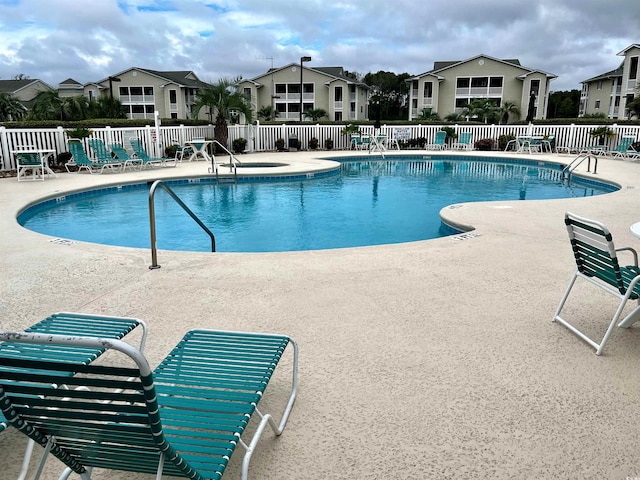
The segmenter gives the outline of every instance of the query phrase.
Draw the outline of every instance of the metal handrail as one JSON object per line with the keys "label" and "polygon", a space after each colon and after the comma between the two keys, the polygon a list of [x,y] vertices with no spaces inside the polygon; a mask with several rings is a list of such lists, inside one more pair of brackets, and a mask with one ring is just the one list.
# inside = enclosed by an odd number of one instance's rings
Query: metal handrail
{"label": "metal handrail", "polygon": [[156,180],[154,183],[148,182],[151,185],[149,193],[149,206],[150,228],[150,232],[152,256],[152,265],[149,266],[149,269],[157,269],[161,267],[157,262],[156,234],[155,213],[155,205],[154,207],[155,193],[156,189],[160,187],[166,191],[178,204],[210,237],[212,246],[212,252],[216,252],[215,236],[208,228],[180,199],[162,180]]}
{"label": "metal handrail", "polygon": [[[224,151],[229,154],[230,162],[230,172],[234,173],[237,180],[237,165],[242,163],[236,156],[217,140],[213,140],[212,144],[217,145]],[[215,156],[212,152],[211,157],[212,164],[210,170],[209,168],[209,173],[217,173],[217,164],[215,158]]]}
{"label": "metal handrail", "polygon": [[566,172],[568,174],[566,178],[570,179],[571,174],[579,165],[583,163],[586,158],[587,161],[587,172],[590,172],[591,159],[593,158],[594,162],[594,169],[593,173],[597,175],[597,164],[598,160],[597,156],[590,153],[580,153],[572,162],[563,168],[562,173],[562,177],[564,180]]}

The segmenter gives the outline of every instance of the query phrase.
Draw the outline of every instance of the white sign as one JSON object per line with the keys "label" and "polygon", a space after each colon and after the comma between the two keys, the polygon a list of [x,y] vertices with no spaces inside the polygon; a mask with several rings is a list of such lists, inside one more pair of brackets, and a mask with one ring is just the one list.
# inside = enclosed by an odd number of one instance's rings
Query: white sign
{"label": "white sign", "polygon": [[393,132],[393,137],[394,139],[399,141],[408,140],[411,136],[410,129],[408,128],[394,128]]}

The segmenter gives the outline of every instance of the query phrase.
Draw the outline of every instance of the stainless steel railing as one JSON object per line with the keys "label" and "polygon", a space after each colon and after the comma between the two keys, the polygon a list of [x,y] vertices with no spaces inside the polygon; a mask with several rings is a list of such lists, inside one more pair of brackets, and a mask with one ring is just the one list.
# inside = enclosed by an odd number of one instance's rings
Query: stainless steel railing
{"label": "stainless steel railing", "polygon": [[151,249],[152,257],[152,263],[149,267],[149,269],[157,269],[161,267],[157,262],[156,233],[155,210],[155,193],[157,188],[159,187],[166,191],[176,202],[207,234],[211,238],[212,252],[216,252],[215,236],[209,229],[189,208],[162,180],[156,180],[151,186],[149,192],[149,206],[150,228]]}

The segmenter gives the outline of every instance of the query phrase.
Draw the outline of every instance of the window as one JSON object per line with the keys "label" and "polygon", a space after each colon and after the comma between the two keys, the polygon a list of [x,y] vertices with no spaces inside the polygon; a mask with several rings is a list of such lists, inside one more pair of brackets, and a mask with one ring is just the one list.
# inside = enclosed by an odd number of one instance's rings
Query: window
{"label": "window", "polygon": [[335,86],[335,102],[342,102],[343,96],[343,90],[341,86],[337,86],[336,88]]}
{"label": "window", "polygon": [[629,78],[630,80],[637,79],[638,75],[638,57],[632,57],[630,60],[630,69]]}
{"label": "window", "polygon": [[530,82],[531,88],[531,93],[535,94],[537,96],[539,95],[540,85],[540,81],[539,79],[538,79],[531,80],[531,84]]}
{"label": "window", "polygon": [[458,108],[463,108],[467,106],[469,102],[469,99],[465,98],[457,98],[455,102],[455,107]]}
{"label": "window", "polygon": [[488,78],[486,77],[473,77],[471,80],[471,87],[474,88],[483,87],[487,87],[488,85]]}
{"label": "window", "polygon": [[176,112],[172,112],[171,114],[171,118],[173,119],[177,119],[178,117],[177,118],[177,114]]}
{"label": "window", "polygon": [[603,81],[601,80],[600,79],[597,83],[597,90],[602,90],[603,85]]}
{"label": "window", "polygon": [[176,90],[170,90],[169,93],[169,99],[170,103],[174,104],[177,103],[177,94]]}
{"label": "window", "polygon": [[468,78],[458,78],[457,81],[457,85],[456,83],[457,88],[469,88],[470,84],[470,79]]}
{"label": "window", "polygon": [[153,96],[154,94],[153,87],[144,87],[143,89],[145,97],[146,96]]}
{"label": "window", "polygon": [[489,86],[495,88],[501,88],[503,85],[503,78],[501,77],[491,77]]}
{"label": "window", "polygon": [[433,83],[431,82],[425,82],[424,85],[424,98],[432,98],[433,96]]}
{"label": "window", "polygon": [[342,121],[342,113],[341,111],[338,111],[334,112],[334,121],[338,121],[336,122]]}
{"label": "window", "polygon": [[275,88],[276,95],[282,94],[282,95],[286,94],[286,85],[284,84],[277,84],[276,83]]}
{"label": "window", "polygon": [[600,107],[600,100],[596,100],[595,103],[595,109],[599,109]]}

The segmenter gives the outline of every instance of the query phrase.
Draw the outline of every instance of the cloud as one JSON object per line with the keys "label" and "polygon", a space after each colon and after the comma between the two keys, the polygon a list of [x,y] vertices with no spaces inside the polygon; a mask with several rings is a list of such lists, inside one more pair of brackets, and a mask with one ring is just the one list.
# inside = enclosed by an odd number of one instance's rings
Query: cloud
{"label": "cloud", "polygon": [[81,82],[96,81],[134,66],[160,70],[193,70],[203,80],[214,81],[221,77],[253,77],[264,73],[271,65],[280,66],[299,61],[301,55],[312,55],[312,66],[340,66],[363,74],[380,70],[416,74],[432,69],[434,61],[466,59],[482,53],[498,58],[518,58],[523,65],[558,75],[552,86],[557,90],[580,88],[579,82],[617,67],[622,59],[615,54],[631,44],[640,42],[640,3],[636,0],[610,0],[605,4],[596,0],[478,0],[383,1],[337,0],[333,2],[314,0],[140,0],[104,0],[80,3],[76,0],[0,0],[0,78],[9,78],[22,73],[54,85],[70,76]]}

